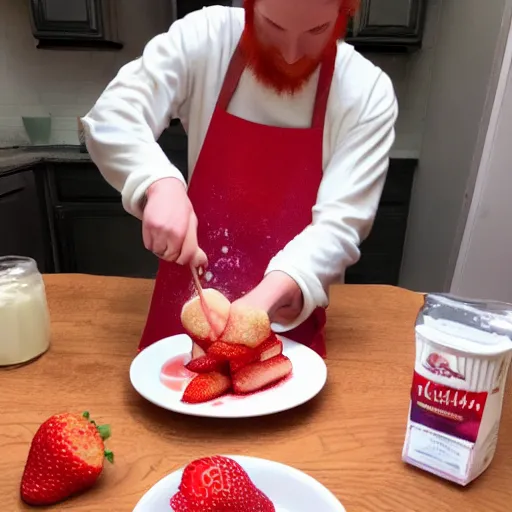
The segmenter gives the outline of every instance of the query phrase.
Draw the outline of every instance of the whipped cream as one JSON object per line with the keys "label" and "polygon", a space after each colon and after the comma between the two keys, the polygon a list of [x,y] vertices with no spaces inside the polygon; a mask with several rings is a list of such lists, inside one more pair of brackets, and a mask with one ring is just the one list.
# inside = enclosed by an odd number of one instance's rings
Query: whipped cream
{"label": "whipped cream", "polygon": [[0,259],[0,366],[8,366],[27,362],[39,356],[48,350],[50,343],[50,323],[44,283],[33,260],[26,258],[5,257]]}

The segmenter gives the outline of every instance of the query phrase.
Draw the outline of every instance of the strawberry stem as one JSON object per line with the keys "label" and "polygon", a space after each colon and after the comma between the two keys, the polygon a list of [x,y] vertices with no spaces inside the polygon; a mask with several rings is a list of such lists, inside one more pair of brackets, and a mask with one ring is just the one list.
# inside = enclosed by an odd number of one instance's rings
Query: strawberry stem
{"label": "strawberry stem", "polygon": [[83,417],[96,427],[103,441],[111,437],[111,430],[109,425],[97,425],[95,421],[91,419],[90,418],[90,414],[88,411],[84,411],[82,415]]}
{"label": "strawberry stem", "polygon": [[105,440],[111,437],[111,430],[109,425],[98,425],[97,428],[103,440]]}
{"label": "strawberry stem", "polygon": [[114,456],[113,452],[109,450],[105,450],[104,453],[105,458],[111,463],[113,464],[114,462]]}

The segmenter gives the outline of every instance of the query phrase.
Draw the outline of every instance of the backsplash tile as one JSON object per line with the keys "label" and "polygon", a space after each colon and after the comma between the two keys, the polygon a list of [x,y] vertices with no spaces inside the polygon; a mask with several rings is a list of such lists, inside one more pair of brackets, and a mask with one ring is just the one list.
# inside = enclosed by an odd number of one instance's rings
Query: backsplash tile
{"label": "backsplash tile", "polygon": [[[28,1],[14,0],[0,0],[0,97],[0,147],[16,145],[28,145],[29,141],[22,124],[21,116],[52,115],[52,129],[51,144],[78,144],[76,118],[87,112],[105,87],[124,63],[138,56],[146,42],[156,34],[167,30],[171,20],[171,3],[167,0],[132,0],[123,3],[123,9],[119,10],[119,31],[125,48],[117,52],[65,51],[37,50],[35,41],[31,34]],[[427,20],[423,49],[419,52],[411,55],[367,55],[370,59],[387,72],[393,80],[400,107],[395,150],[419,153],[430,87],[430,76],[436,40],[436,34],[441,0],[429,0]]]}

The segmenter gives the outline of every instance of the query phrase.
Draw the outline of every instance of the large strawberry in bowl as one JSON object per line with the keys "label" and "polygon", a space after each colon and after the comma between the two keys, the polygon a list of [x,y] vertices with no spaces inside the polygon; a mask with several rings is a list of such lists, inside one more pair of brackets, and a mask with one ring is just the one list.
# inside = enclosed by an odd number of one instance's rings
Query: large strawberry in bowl
{"label": "large strawberry in bowl", "polygon": [[272,502],[262,491],[257,488],[241,465],[232,459],[227,457],[217,455],[198,459],[192,462],[185,467],[178,492],[171,498],[170,503],[172,512],[275,512],[275,508]]}

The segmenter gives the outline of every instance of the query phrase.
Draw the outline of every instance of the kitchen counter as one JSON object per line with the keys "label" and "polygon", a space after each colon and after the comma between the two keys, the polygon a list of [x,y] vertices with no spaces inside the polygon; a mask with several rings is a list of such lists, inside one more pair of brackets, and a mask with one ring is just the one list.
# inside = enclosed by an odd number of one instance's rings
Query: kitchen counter
{"label": "kitchen counter", "polygon": [[402,512],[507,511],[512,501],[512,407],[510,399],[505,400],[497,453],[489,469],[475,483],[463,489],[401,463],[414,359],[414,321],[422,302],[421,295],[390,286],[333,286],[328,317],[328,383],[319,396],[305,405],[278,415],[246,420],[214,420],[183,416],[160,409],[140,397],[130,385],[129,370],[145,320],[153,284],[151,280],[79,275],[46,275],[45,279],[52,318],[53,342],[49,352],[32,364],[12,370],[0,370],[0,476],[0,502],[4,511],[30,510],[19,502],[19,483],[31,440],[38,426],[52,414],[66,410],[81,411],[88,410],[97,421],[112,425],[112,437],[106,444],[115,454],[115,465],[107,464],[98,486],[85,494],[52,509],[56,510],[125,512],[132,509],[143,494],[161,478],[197,457],[219,453],[250,455],[286,463],[310,474],[331,490],[350,512]]}
{"label": "kitchen counter", "polygon": [[80,153],[80,146],[40,146],[38,147],[14,148],[4,149],[0,149],[0,174],[6,172],[16,169],[20,169],[41,163],[84,161],[91,161],[89,153]]}
{"label": "kitchen counter", "polygon": [[[39,147],[12,148],[0,149],[0,174],[14,170],[27,167],[41,163],[70,162],[81,161],[90,162],[92,157],[87,153],[81,153],[79,146],[37,146]],[[418,160],[418,155],[415,151],[393,150],[390,155],[390,158],[398,160]]]}

